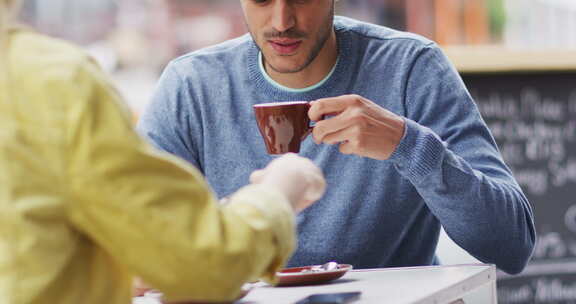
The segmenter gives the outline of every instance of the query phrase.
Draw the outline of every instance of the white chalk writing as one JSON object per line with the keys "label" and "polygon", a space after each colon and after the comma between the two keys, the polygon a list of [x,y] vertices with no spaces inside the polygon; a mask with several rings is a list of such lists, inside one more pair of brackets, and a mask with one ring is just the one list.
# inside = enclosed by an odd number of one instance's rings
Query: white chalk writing
{"label": "white chalk writing", "polygon": [[559,279],[541,278],[530,282],[527,282],[518,286],[498,288],[498,298],[499,302],[504,303],[573,303],[576,298],[576,283],[568,282],[564,282]]}
{"label": "white chalk writing", "polygon": [[571,92],[567,100],[542,95],[537,89],[528,87],[521,90],[516,96],[493,91],[481,96],[472,91],[484,118],[486,119],[494,137],[500,144],[501,153],[506,162],[510,165],[516,178],[525,191],[534,195],[543,195],[553,187],[563,187],[570,183],[576,183],[576,158],[570,158],[570,155],[576,155],[576,151],[570,151],[576,144],[576,118],[569,114],[576,113],[576,90]]}
{"label": "white chalk writing", "polygon": [[[515,91],[485,90],[481,92],[471,91],[480,110],[500,148],[503,158],[511,168],[516,179],[526,193],[533,197],[540,197],[546,205],[539,205],[538,208],[549,208],[558,214],[558,222],[563,224],[570,233],[576,233],[576,201],[549,201],[548,195],[559,189],[576,185],[576,89],[568,92],[555,92],[543,94],[536,88],[526,87]],[[535,259],[554,259],[576,256],[576,241],[560,229],[554,221],[548,231],[539,231],[534,254]],[[562,289],[564,294],[569,294],[570,288],[564,289],[556,282],[539,281],[539,288],[534,289],[534,297],[550,298],[548,291]],[[523,302],[524,297],[529,296],[526,288],[506,292],[506,303]]]}

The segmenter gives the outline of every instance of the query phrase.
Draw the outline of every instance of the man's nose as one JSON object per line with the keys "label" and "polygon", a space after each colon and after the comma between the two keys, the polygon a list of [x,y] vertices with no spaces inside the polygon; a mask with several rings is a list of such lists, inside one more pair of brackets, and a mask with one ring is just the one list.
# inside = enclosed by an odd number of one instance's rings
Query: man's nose
{"label": "man's nose", "polygon": [[287,4],[288,0],[279,0],[275,1],[272,15],[272,26],[275,30],[279,32],[283,32],[288,30],[295,26],[296,21],[295,19],[294,10],[291,4]]}

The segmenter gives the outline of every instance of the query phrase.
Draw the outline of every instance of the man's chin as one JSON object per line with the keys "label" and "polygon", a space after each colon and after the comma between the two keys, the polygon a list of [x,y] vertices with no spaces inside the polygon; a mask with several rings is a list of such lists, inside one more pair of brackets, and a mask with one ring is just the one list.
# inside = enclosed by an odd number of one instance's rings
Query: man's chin
{"label": "man's chin", "polygon": [[303,70],[306,67],[303,65],[287,65],[277,64],[277,65],[269,63],[268,65],[274,72],[282,74],[290,74],[297,73]]}

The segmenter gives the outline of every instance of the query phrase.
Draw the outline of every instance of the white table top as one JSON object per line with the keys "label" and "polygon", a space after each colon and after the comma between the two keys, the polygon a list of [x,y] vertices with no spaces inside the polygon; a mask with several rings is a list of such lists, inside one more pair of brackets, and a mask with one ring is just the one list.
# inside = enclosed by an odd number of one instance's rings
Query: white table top
{"label": "white table top", "polygon": [[449,303],[460,298],[468,292],[486,284],[494,285],[489,291],[493,293],[491,297],[495,303],[496,295],[495,284],[496,274],[494,265],[479,264],[468,265],[431,266],[358,270],[350,271],[342,278],[327,284],[313,286],[279,287],[264,286],[255,288],[243,299],[236,303],[253,304],[265,303],[292,304],[312,294],[361,291],[361,297],[356,303],[408,303],[412,304],[429,303]]}

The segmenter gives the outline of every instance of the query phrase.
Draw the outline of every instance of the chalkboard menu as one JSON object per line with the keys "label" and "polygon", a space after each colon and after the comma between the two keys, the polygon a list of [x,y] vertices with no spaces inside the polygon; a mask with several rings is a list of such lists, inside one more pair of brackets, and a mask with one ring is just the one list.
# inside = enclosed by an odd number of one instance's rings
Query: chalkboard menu
{"label": "chalkboard menu", "polygon": [[500,303],[576,303],[576,71],[547,73],[543,72],[525,73],[464,74],[463,78],[478,105],[498,144],[502,154],[531,203],[535,214],[537,241],[535,252],[532,260],[524,272],[517,276],[499,274],[498,285],[498,298]]}

